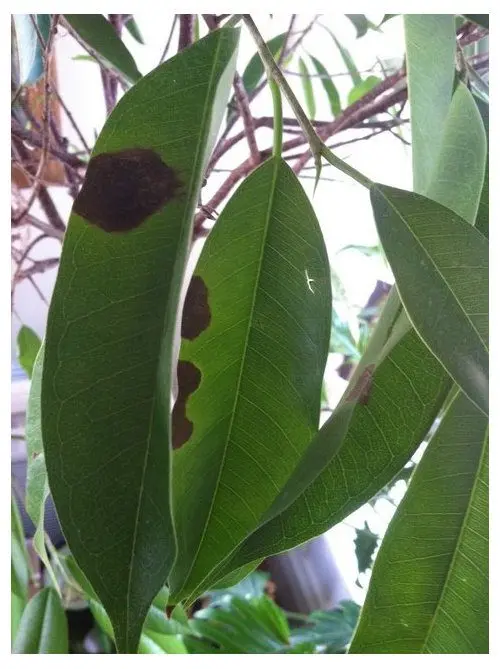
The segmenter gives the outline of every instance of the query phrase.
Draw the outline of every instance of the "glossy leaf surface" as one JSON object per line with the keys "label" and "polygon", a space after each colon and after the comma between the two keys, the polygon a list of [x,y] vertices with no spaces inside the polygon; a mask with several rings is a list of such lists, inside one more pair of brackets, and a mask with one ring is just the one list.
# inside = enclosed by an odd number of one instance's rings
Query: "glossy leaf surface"
{"label": "glossy leaf surface", "polygon": [[197,42],[140,80],[117,104],[97,141],[83,187],[74,205],[65,238],[59,271],[48,319],[42,381],[42,434],[50,487],[61,525],[71,551],[95,589],[112,620],[119,652],[134,652],[151,601],[165,581],[176,550],[170,515],[170,398],[172,353],[177,307],[194,212],[207,161],[224,112],[234,72],[238,30],[222,29]]}
{"label": "glossy leaf surface", "polygon": [[179,423],[187,435],[174,453],[174,507],[180,554],[168,582],[176,601],[187,596],[247,534],[255,529],[289,477],[318,427],[322,378],[328,350],[330,327],[331,291],[329,265],[320,228],[309,201],[295,175],[283,160],[271,158],[248,177],[226,206],[207,241],[194,274],[186,305],[199,304],[193,313],[184,312],[179,384],[182,388],[182,373],[189,372],[185,387],[190,391],[177,400]]}
{"label": "glossy leaf surface", "polygon": [[423,196],[376,184],[370,191],[378,233],[396,279],[399,293],[414,327],[451,376],[469,397],[484,412],[488,414],[488,242],[482,234],[452,211]]}
{"label": "glossy leaf surface", "polygon": [[407,492],[389,526],[375,564],[367,596],[355,637],[350,648],[350,653],[460,653],[475,654],[488,652],[488,471],[487,418],[460,392],[448,410],[416,469]]}

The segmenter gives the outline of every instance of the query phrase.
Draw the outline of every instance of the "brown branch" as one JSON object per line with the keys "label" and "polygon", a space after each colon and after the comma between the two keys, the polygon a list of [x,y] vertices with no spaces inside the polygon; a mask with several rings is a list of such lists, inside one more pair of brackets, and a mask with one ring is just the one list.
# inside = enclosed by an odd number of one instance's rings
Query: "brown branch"
{"label": "brown branch", "polygon": [[91,154],[91,150],[87,144],[84,137],[79,128],[72,114],[66,105],[56,87],[54,87],[53,91],[59,103],[63,109],[70,123],[78,136],[81,143],[87,154]]}
{"label": "brown branch", "polygon": [[[41,149],[43,145],[42,139],[32,131],[21,128],[17,121],[15,119],[11,119],[11,131],[12,135],[20,140]],[[86,168],[87,163],[79,158],[75,155],[64,151],[51,145],[46,148],[50,154],[57,158],[63,163],[68,166],[75,169],[82,168]]]}
{"label": "brown branch", "polygon": [[62,242],[64,236],[64,232],[45,222],[40,220],[36,217],[31,214],[27,214],[23,221],[24,224],[29,225],[43,232],[45,236],[50,237],[57,239]]}
{"label": "brown branch", "polygon": [[254,121],[250,110],[248,97],[242,80],[239,74],[236,73],[233,81],[233,85],[239,110],[243,123],[245,135],[247,139],[251,157],[255,165],[258,165],[260,161],[260,154],[256,140],[255,134]]}
{"label": "brown branch", "polygon": [[179,33],[178,52],[179,52],[191,45],[193,43],[194,35],[194,15],[190,14],[178,14],[180,28]]}

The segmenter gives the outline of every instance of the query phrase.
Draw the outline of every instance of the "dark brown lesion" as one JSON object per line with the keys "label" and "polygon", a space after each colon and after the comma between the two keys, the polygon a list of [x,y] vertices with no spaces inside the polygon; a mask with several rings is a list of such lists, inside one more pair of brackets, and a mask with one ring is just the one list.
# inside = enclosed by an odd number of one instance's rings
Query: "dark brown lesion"
{"label": "dark brown lesion", "polygon": [[181,327],[181,336],[185,339],[192,340],[199,336],[210,325],[211,317],[210,308],[208,302],[208,289],[203,279],[200,276],[194,275],[191,280],[187,293],[184,305]]}
{"label": "dark brown lesion", "polygon": [[192,362],[180,360],[178,364],[177,372],[178,380],[178,396],[172,412],[172,445],[174,449],[179,448],[187,442],[191,436],[194,428],[192,421],[189,420],[186,414],[186,406],[189,396],[196,391],[200,384],[201,380],[201,372]]}
{"label": "dark brown lesion", "polygon": [[145,148],[133,148],[109,153],[102,153],[92,158],[89,163],[84,184],[74,203],[73,211],[90,223],[99,227],[106,232],[126,232],[138,227],[148,218],[161,209],[176,196],[182,184],[174,169],[165,164],[159,155],[153,150]]}
{"label": "dark brown lesion", "polygon": [[375,364],[370,364],[365,367],[354,386],[347,396],[346,401],[358,402],[362,404],[367,404],[371,393],[373,375],[375,370]]}

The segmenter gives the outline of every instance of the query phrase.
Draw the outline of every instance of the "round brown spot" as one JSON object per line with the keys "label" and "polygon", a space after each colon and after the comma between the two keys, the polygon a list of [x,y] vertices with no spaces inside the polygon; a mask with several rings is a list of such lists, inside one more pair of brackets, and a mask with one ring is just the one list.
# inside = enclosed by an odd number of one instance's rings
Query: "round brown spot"
{"label": "round brown spot", "polygon": [[149,217],[161,209],[167,202],[175,197],[181,184],[174,170],[163,162],[159,155],[151,149],[135,148],[109,153],[102,153],[92,158],[89,163],[84,184],[74,203],[73,211],[91,223],[108,232],[125,232],[137,227]]}

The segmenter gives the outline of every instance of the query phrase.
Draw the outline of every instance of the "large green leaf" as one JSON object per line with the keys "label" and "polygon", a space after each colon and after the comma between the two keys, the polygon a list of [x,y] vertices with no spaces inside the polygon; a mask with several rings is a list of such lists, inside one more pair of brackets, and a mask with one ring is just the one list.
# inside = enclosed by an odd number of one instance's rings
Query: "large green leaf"
{"label": "large green leaf", "polygon": [[20,329],[17,338],[18,357],[19,363],[25,371],[29,378],[32,377],[35,360],[41,345],[40,337],[30,328],[23,325]]}
{"label": "large green leaf", "polygon": [[482,100],[476,97],[475,99],[484,127],[486,138],[486,144],[487,148],[485,161],[486,165],[483,186],[481,193],[477,214],[476,222],[476,226],[488,239],[489,235],[489,105]]}
{"label": "large green leaf", "polygon": [[396,279],[400,296],[414,327],[451,376],[467,395],[484,412],[488,414],[488,241],[480,232],[449,209],[421,195],[377,184],[371,188],[371,197],[378,233]]}
{"label": "large green leaf", "polygon": [[339,94],[336,87],[333,82],[332,79],[324,66],[320,61],[313,56],[310,56],[312,62],[318,74],[321,75],[321,83],[328,97],[332,114],[335,117],[341,113],[341,106]]}
{"label": "large green leaf", "polygon": [[463,394],[459,393],[426,450],[413,476],[408,490],[389,526],[374,567],[369,589],[357,631],[350,649],[350,653],[488,653],[488,472],[487,419]]}
{"label": "large green leaf", "polygon": [[124,75],[129,81],[133,83],[140,79],[142,75],[138,69],[133,57],[108,20],[101,14],[64,14],[65,18],[86,44],[94,50],[111,65]]}
{"label": "large green leaf", "polygon": [[31,599],[24,610],[13,647],[13,654],[68,654],[68,628],[66,616],[58,595],[52,588],[44,588]]}
{"label": "large green leaf", "polygon": [[455,71],[455,59],[456,41],[454,23],[454,15],[424,14],[410,14],[404,16],[409,95],[411,114],[413,172],[414,188],[417,192],[426,194],[440,149],[442,136],[452,96]]}
{"label": "large green leaf", "polygon": [[330,274],[327,255],[317,219],[298,179],[282,159],[271,158],[251,174],[227,204],[204,248],[188,293],[184,315],[179,371],[180,395],[173,413],[182,437],[176,445],[188,442],[173,453],[174,513],[179,546],[177,561],[168,581],[175,601],[186,597],[257,525],[286,482],[318,427],[322,378],[328,350],[331,301]]}
{"label": "large green leaf", "polygon": [[208,158],[215,141],[234,74],[238,29],[217,30],[143,77],[117,104],[97,141],[82,190],[76,200],[65,237],[59,271],[48,318],[42,381],[42,434],[50,486],[61,525],[73,555],[92,584],[112,620],[119,652],[135,652],[149,603],[165,581],[176,550],[170,510],[170,397],[172,354],[177,306],[191,234],[192,219]]}

